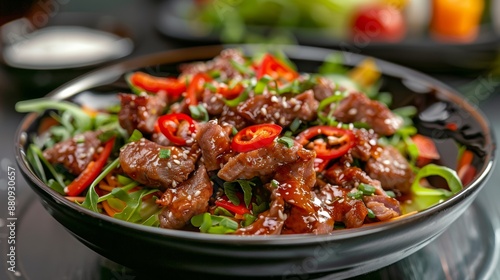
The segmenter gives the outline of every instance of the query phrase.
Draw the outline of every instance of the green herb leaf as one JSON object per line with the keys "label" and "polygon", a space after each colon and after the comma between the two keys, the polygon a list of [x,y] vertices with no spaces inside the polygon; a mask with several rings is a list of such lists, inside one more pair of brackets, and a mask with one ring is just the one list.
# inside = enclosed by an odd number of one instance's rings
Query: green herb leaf
{"label": "green herb leaf", "polygon": [[250,204],[252,196],[252,187],[256,185],[254,182],[246,180],[237,180],[237,181],[241,187],[242,190],[244,195],[244,200],[246,208],[248,208]]}
{"label": "green herb leaf", "polygon": [[274,82],[274,80],[271,76],[267,75],[264,75],[264,76],[260,78],[255,86],[254,91],[255,95],[259,95],[263,94],[264,91],[270,82]]}
{"label": "green herb leaf", "polygon": [[236,194],[238,191],[238,186],[232,182],[225,182],[223,185],[225,194],[232,203],[237,206],[240,204],[240,200]]}

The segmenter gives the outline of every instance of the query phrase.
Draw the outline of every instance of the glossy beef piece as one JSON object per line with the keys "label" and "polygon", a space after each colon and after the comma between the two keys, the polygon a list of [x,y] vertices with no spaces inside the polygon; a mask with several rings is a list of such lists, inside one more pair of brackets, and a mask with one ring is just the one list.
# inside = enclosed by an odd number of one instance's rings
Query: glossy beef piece
{"label": "glossy beef piece", "polygon": [[155,95],[145,95],[123,94],[119,94],[119,98],[121,102],[121,109],[118,115],[120,125],[129,133],[132,133],[135,128],[145,134],[153,134],[157,119],[163,112],[167,105],[165,95],[161,93],[161,92]]}
{"label": "glossy beef piece", "polygon": [[[128,144],[121,149],[119,159],[122,170],[131,178],[142,184],[152,187],[158,187],[164,189],[177,187],[180,183],[184,182],[195,169],[195,165],[200,153],[199,149],[196,144],[189,148],[181,148],[173,146],[163,146],[143,138],[143,139]],[[160,158],[159,155],[161,149],[169,149],[171,153],[169,158]]]}
{"label": "glossy beef piece", "polygon": [[391,146],[384,147],[380,147],[381,151],[379,157],[375,158],[371,158],[367,161],[365,169],[367,173],[370,177],[379,181],[384,189],[397,189],[402,192],[405,193],[409,192],[414,176],[412,169],[407,160],[401,155],[397,149]]}
{"label": "glossy beef piece", "polygon": [[319,103],[314,97],[313,90],[309,90],[293,97],[277,96],[279,95],[267,94],[257,95],[250,98],[238,106],[238,111],[241,116],[251,123],[255,124],[270,123],[275,123],[284,126],[288,126],[297,118],[306,121],[311,121],[317,118],[317,110]]}
{"label": "glossy beef piece", "polygon": [[221,124],[228,124],[235,127],[238,130],[240,130],[252,124],[249,122],[244,118],[242,116],[238,111],[238,107],[234,107],[224,106],[221,114],[218,118]]}
{"label": "glossy beef piece", "polygon": [[343,164],[341,163],[337,163],[326,171],[324,174],[324,178],[330,183],[338,186],[344,189],[352,189],[357,187],[361,183],[371,185],[375,187],[380,186],[380,182],[376,181],[371,178],[361,169],[357,167],[351,166],[347,163]]}
{"label": "glossy beef piece", "polygon": [[369,99],[367,96],[361,93],[351,93],[340,102],[339,106],[335,109],[334,116],[340,121],[346,123],[360,122],[367,123],[378,135],[391,135],[395,133],[398,128],[402,125],[402,119],[393,113],[383,104],[377,101]]}
{"label": "glossy beef piece", "polygon": [[99,132],[88,131],[56,144],[52,147],[47,149],[43,152],[44,157],[52,164],[62,164],[71,174],[78,175],[83,172],[83,171],[92,159],[98,148],[101,144],[101,142],[98,138]]}
{"label": "glossy beef piece", "polygon": [[350,151],[352,156],[363,161],[367,161],[372,157],[376,157],[380,154],[381,150],[379,147],[377,140],[377,135],[370,131],[365,129],[354,129],[353,132],[355,136],[355,144]]}
{"label": "glossy beef piece", "polygon": [[241,64],[243,64],[245,61],[243,54],[239,50],[233,49],[227,49],[222,51],[219,55],[212,60],[205,62],[197,62],[186,64],[180,65],[181,72],[181,76],[191,75],[202,72],[219,71],[222,80],[231,79],[245,77],[245,75],[241,73],[236,69],[233,66],[231,62],[232,60]]}
{"label": "glossy beef piece", "polygon": [[234,234],[241,235],[276,235],[281,234],[282,229],[284,222],[287,218],[287,215],[283,212],[285,212],[285,203],[279,192],[269,184],[265,186],[271,191],[270,202],[270,209],[260,214],[256,221],[255,221],[250,225],[246,227],[240,228],[236,230]]}
{"label": "glossy beef piece", "polygon": [[227,133],[222,126],[218,125],[216,121],[210,121],[206,123],[201,123],[198,125],[197,140],[201,150],[202,156],[203,161],[208,171],[218,170],[223,162],[222,155],[227,152],[230,148],[230,139]]}
{"label": "glossy beef piece", "polygon": [[336,84],[334,82],[327,78],[323,77],[318,77],[317,79],[317,83],[313,88],[314,96],[316,100],[323,100],[327,98],[333,94],[337,88]]}
{"label": "glossy beef piece", "polygon": [[381,195],[374,195],[372,196],[363,196],[363,200],[367,208],[371,209],[375,215],[377,219],[381,221],[385,221],[401,215],[401,210],[399,201],[393,198],[387,196]]}
{"label": "glossy beef piece", "polygon": [[[330,223],[338,222],[342,222],[346,228],[356,228],[362,226],[368,213],[368,210],[363,201],[356,199],[352,199],[347,196],[348,190],[329,184],[322,184],[316,192],[318,199],[322,204],[322,209],[330,214],[332,222]],[[333,231],[333,224],[332,229]]]}
{"label": "glossy beef piece", "polygon": [[250,179],[257,176],[266,176],[275,173],[278,168],[289,163],[297,161],[300,158],[299,151],[304,148],[297,144],[289,148],[281,143],[274,142],[271,145],[248,152],[240,153],[233,157],[224,165],[218,173],[218,176],[225,181],[233,181],[237,179]]}
{"label": "glossy beef piece", "polygon": [[213,191],[212,184],[206,170],[202,164],[198,168],[190,178],[182,183],[176,188],[167,189],[157,203],[163,206],[163,208],[160,214],[160,225],[162,228],[175,229],[181,229],[185,227],[193,216],[206,212],[208,209],[208,203]]}

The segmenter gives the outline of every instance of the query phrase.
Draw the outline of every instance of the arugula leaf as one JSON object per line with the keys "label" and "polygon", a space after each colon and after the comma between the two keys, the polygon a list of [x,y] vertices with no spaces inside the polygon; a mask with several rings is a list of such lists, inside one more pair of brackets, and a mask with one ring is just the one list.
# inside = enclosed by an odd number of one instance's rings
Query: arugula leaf
{"label": "arugula leaf", "polygon": [[140,221],[142,219],[139,212],[140,206],[141,208],[142,198],[147,195],[153,193],[157,191],[157,189],[141,189],[143,190],[136,191],[129,194],[128,199],[127,205],[121,212],[114,215],[114,217],[125,221],[136,222]]}
{"label": "arugula leaf", "polygon": [[41,99],[36,99],[21,101],[17,102],[15,106],[16,111],[22,113],[32,112],[36,112],[41,113],[46,110],[53,109],[59,110],[71,114],[72,118],[75,123],[75,127],[80,131],[92,130],[93,118],[85,112],[77,105],[67,101],[50,99],[48,98],[39,98]]}
{"label": "arugula leaf", "polygon": [[87,192],[86,197],[81,206],[95,212],[99,212],[97,205],[99,201],[99,197],[95,189],[95,186],[109,173],[114,169],[118,167],[119,163],[119,158],[117,158],[104,169],[99,175],[92,183],[89,187]]}
{"label": "arugula leaf", "polygon": [[201,232],[205,233],[220,234],[230,233],[235,231],[238,227],[238,223],[230,218],[224,216],[220,216],[212,215],[207,212],[197,215],[193,216],[190,221],[192,225],[199,228]]}

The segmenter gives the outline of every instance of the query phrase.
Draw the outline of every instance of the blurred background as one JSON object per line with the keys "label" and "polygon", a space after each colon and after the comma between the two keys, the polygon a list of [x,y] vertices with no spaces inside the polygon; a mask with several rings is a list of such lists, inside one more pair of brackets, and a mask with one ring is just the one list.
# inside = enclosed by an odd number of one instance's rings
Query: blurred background
{"label": "blurred background", "polygon": [[[500,117],[496,113],[499,102],[498,87],[500,79],[500,0],[245,0],[15,0],[0,0],[0,122],[3,132],[0,136],[0,151],[1,167],[14,166],[13,134],[23,115],[14,112],[14,104],[19,100],[40,97],[66,82],[92,70],[115,62],[150,53],[196,45],[232,43],[296,44],[318,46],[378,57],[422,71],[456,88],[473,103],[485,111],[492,123],[500,123]],[[66,232],[41,208],[22,179],[18,176],[18,201],[25,213],[19,235],[21,246],[19,259],[25,272],[21,275],[6,275],[12,279],[136,279],[136,275],[102,258],[82,245]],[[407,275],[406,279],[444,279],[450,275],[448,270],[457,271],[455,279],[473,279],[478,275],[487,275],[492,261],[488,247],[494,238],[446,233],[443,238],[460,242],[476,241],[484,253],[447,255],[443,258],[438,252],[450,248],[454,244],[438,241],[414,256],[364,279],[390,279],[390,275]],[[481,199],[481,203],[494,203],[494,186],[490,184]],[[492,226],[486,234],[493,234],[499,229]],[[57,254],[46,255],[47,250],[56,250]],[[471,265],[473,258],[482,262]]]}

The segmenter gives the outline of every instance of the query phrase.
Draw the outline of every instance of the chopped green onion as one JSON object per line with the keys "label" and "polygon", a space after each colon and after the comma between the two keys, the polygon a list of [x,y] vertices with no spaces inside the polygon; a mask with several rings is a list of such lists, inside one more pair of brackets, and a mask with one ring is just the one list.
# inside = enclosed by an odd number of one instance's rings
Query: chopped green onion
{"label": "chopped green onion", "polygon": [[350,192],[346,195],[350,198],[355,199],[361,199],[363,196],[363,191],[358,190],[359,191],[352,192]]}
{"label": "chopped green onion", "polygon": [[161,149],[159,152],[159,158],[162,159],[166,159],[170,158],[171,154],[171,150],[169,149]]}
{"label": "chopped green onion", "polygon": [[363,192],[363,195],[372,195],[374,194],[376,190],[375,187],[372,186],[367,184],[362,183],[361,182],[357,188],[357,189]]}
{"label": "chopped green onion", "polygon": [[199,104],[195,106],[193,105],[189,106],[189,108],[192,118],[199,121],[206,122],[209,120],[209,115],[206,109],[202,104]]}
{"label": "chopped green onion", "polygon": [[231,58],[230,62],[233,67],[234,68],[241,74],[252,75],[254,72],[248,67],[232,59]]}
{"label": "chopped green onion", "polygon": [[258,95],[263,94],[264,91],[270,82],[274,81],[272,77],[268,75],[264,75],[263,77],[258,80],[256,85],[255,86],[254,91],[255,95]]}
{"label": "chopped green onion", "polygon": [[223,100],[226,105],[230,107],[235,107],[242,102],[246,100],[249,96],[249,88],[247,87],[239,96],[233,99],[229,100],[224,98]]}
{"label": "chopped green onion", "polygon": [[274,188],[278,188],[279,184],[280,183],[276,180],[275,179],[271,180],[271,186]]}
{"label": "chopped green onion", "polygon": [[388,196],[392,198],[395,198],[396,196],[395,192],[393,191],[388,190],[384,192],[388,195],[386,196]]}
{"label": "chopped green onion", "polygon": [[376,216],[373,211],[369,208],[367,208],[368,212],[367,217],[372,219],[375,218],[376,218]]}
{"label": "chopped green onion", "polygon": [[302,123],[302,122],[299,118],[295,118],[291,124],[290,125],[290,129],[292,132],[296,132],[299,128]]}
{"label": "chopped green onion", "polygon": [[279,138],[278,137],[277,142],[282,144],[286,146],[288,148],[289,148],[293,147],[295,142],[294,139],[291,138],[286,136],[284,136]]}

